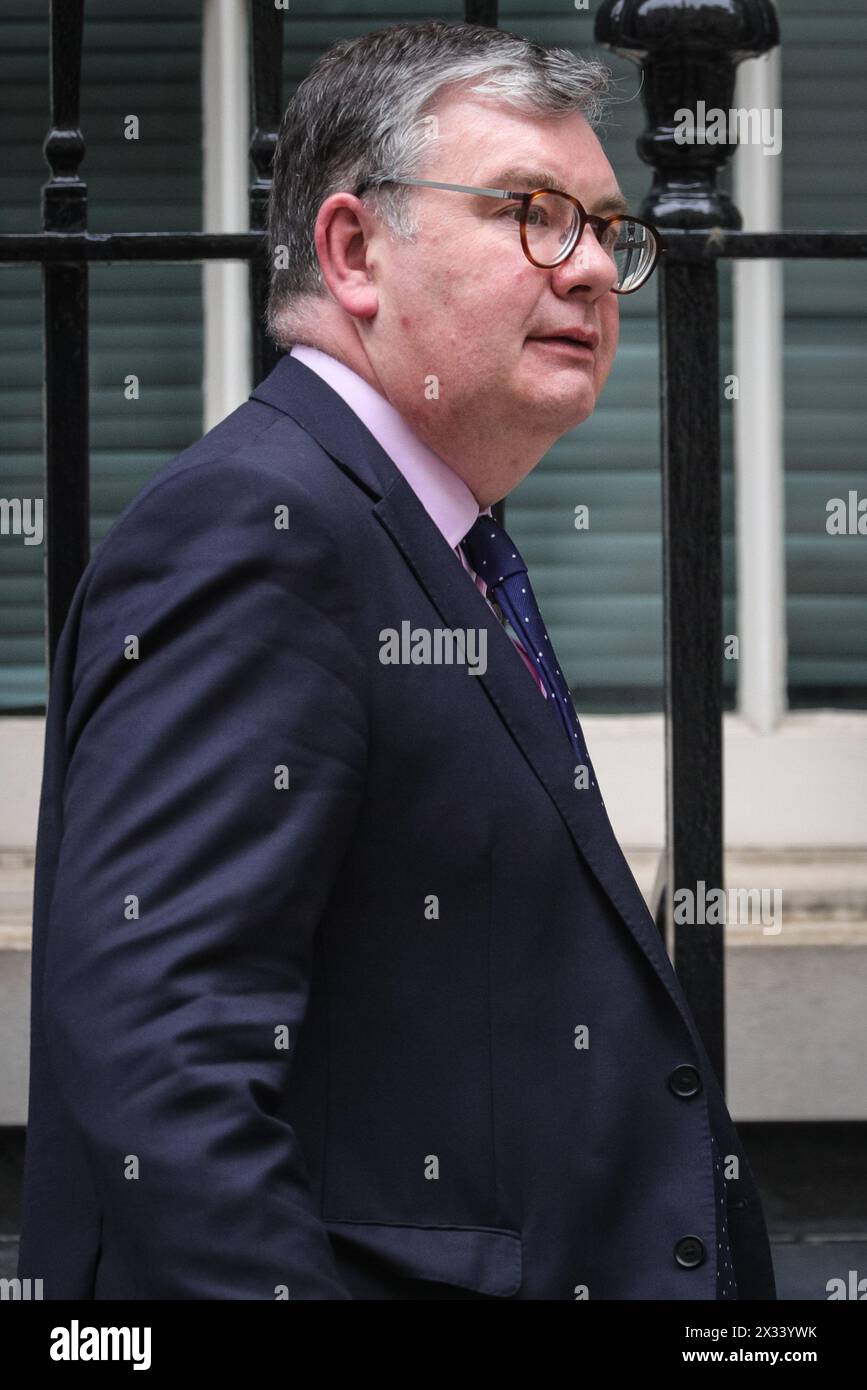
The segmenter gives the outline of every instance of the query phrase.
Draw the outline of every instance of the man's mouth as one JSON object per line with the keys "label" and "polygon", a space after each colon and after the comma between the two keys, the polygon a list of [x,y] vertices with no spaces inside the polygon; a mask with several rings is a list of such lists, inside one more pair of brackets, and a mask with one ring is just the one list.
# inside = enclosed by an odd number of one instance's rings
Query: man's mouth
{"label": "man's mouth", "polygon": [[528,340],[546,348],[563,352],[569,353],[577,358],[582,358],[586,360],[592,360],[594,356],[594,349],[587,343],[565,336],[552,336],[548,337],[536,337]]}
{"label": "man's mouth", "polygon": [[577,326],[557,334],[539,335],[532,335],[529,340],[550,347],[554,347],[563,350],[571,350],[574,354],[592,357],[599,345],[600,337],[598,330],[589,326]]}

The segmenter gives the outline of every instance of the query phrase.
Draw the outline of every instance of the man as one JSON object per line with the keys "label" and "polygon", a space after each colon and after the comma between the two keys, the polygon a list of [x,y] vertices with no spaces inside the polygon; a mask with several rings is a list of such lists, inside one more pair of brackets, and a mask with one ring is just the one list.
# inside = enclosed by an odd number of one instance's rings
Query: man
{"label": "man", "polygon": [[617,349],[619,295],[652,269],[652,230],[608,219],[623,207],[617,181],[593,130],[605,70],[499,31],[439,23],[391,28],[332,48],[300,87],[281,125],[271,206],[271,332],[289,351],[244,405],[156,476],[118,521],[81,580],[57,655],[47,726],[35,904],[31,1094],[20,1276],[42,1277],[47,1298],[393,1298],[640,1299],[775,1298],[760,1195],[669,959],[612,831],[578,721],[517,548],[490,513],[560,437],[591,414]]}

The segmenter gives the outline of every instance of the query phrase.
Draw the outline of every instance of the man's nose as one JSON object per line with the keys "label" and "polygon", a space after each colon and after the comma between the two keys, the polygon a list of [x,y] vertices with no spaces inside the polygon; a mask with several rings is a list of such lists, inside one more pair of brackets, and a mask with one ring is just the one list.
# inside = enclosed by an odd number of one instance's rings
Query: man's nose
{"label": "man's nose", "polygon": [[613,258],[601,245],[591,224],[587,222],[578,241],[569,256],[552,270],[557,276],[557,284],[564,292],[584,285],[596,297],[611,290],[617,282],[618,270]]}

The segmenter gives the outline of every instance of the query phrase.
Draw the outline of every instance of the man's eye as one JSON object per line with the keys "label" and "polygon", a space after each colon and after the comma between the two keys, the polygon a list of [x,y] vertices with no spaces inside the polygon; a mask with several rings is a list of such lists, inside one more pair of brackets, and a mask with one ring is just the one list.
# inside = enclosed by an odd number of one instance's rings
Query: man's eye
{"label": "man's eye", "polygon": [[[540,207],[530,206],[527,215],[527,224],[530,228],[550,225],[546,210]],[[513,217],[516,224],[520,222],[520,215],[523,209],[523,205],[512,205],[504,210],[499,216],[504,217]]]}

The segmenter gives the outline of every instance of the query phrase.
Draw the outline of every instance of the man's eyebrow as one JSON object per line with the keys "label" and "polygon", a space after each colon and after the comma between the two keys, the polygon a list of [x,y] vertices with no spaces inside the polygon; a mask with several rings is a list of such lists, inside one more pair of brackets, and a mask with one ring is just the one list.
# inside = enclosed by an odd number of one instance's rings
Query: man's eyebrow
{"label": "man's eyebrow", "polygon": [[602,215],[628,212],[630,206],[623,194],[618,190],[606,195],[596,204],[594,211],[598,215]]}
{"label": "man's eyebrow", "polygon": [[543,187],[553,188],[561,192],[569,192],[564,183],[552,171],[541,168],[532,168],[528,166],[513,166],[501,170],[492,175],[482,186],[527,191]]}
{"label": "man's eyebrow", "polygon": [[[527,166],[513,166],[498,171],[479,186],[508,189],[518,191],[529,191],[544,187],[567,193],[573,193],[553,171],[542,168],[531,168]],[[624,213],[629,210],[627,201],[619,189],[614,189],[604,195],[590,211],[598,215],[617,213]]]}

